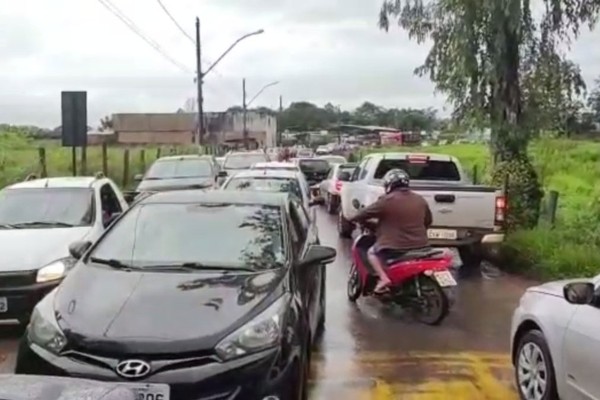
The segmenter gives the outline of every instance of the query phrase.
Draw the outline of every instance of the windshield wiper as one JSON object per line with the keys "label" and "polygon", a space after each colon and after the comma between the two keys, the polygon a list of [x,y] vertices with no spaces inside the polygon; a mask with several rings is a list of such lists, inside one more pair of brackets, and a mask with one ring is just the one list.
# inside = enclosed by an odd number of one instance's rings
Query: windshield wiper
{"label": "windshield wiper", "polygon": [[25,222],[13,224],[12,227],[17,227],[15,228],[38,225],[43,226],[68,227],[74,227],[75,225],[67,223],[55,221],[33,221],[29,222]]}
{"label": "windshield wiper", "polygon": [[130,271],[131,270],[135,269],[139,269],[138,267],[134,267],[128,264],[126,264],[118,260],[114,259],[105,259],[93,257],[90,257],[90,261],[94,263],[105,265],[109,266],[115,269],[126,270]]}
{"label": "windshield wiper", "polygon": [[0,224],[0,229],[18,229],[18,227],[12,224]]}
{"label": "windshield wiper", "polygon": [[169,271],[167,270],[184,271],[197,271],[201,270],[212,271],[233,271],[254,272],[254,270],[249,268],[207,265],[201,263],[193,262],[188,262],[184,263],[164,264],[158,265],[154,265],[143,267],[144,270],[153,270],[158,271],[162,270]]}

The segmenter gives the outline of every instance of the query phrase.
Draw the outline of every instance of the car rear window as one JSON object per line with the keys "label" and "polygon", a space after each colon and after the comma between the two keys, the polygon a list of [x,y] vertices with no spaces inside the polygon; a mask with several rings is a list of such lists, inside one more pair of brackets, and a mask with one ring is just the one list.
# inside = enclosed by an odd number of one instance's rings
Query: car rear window
{"label": "car rear window", "polygon": [[180,204],[158,203],[140,205],[126,214],[106,235],[92,252],[92,257],[110,260],[116,260],[139,268],[187,263],[197,263],[208,266],[228,268],[245,267],[255,270],[263,270],[282,266],[285,259],[285,250],[282,229],[280,207],[259,205],[217,204]]}
{"label": "car rear window", "polygon": [[418,180],[441,181],[460,181],[461,177],[457,167],[455,163],[451,161],[438,161],[414,162],[404,159],[398,159],[394,160],[388,159],[381,160],[375,172],[374,179],[382,179],[389,170],[394,169],[402,169],[408,173],[411,179]]}
{"label": "car rear window", "polygon": [[304,172],[327,172],[330,167],[329,163],[325,160],[321,159],[308,159],[304,160],[300,160],[299,165],[300,169]]}
{"label": "car rear window", "polygon": [[234,177],[226,183],[222,188],[226,190],[249,190],[273,192],[291,193],[300,199],[302,199],[302,193],[297,179],[266,177]]}
{"label": "car rear window", "polygon": [[226,169],[250,169],[253,164],[260,162],[268,162],[269,160],[266,154],[256,153],[240,153],[238,154],[232,154],[226,157],[224,161],[223,167]]}
{"label": "car rear window", "polygon": [[166,179],[181,178],[204,177],[212,175],[212,166],[209,161],[200,159],[175,159],[171,160],[158,160],[150,167],[144,179]]}
{"label": "car rear window", "polygon": [[338,170],[336,176],[338,179],[342,172],[347,172],[351,174],[352,174],[356,167],[356,165],[344,165],[346,166],[342,166],[338,167]]}

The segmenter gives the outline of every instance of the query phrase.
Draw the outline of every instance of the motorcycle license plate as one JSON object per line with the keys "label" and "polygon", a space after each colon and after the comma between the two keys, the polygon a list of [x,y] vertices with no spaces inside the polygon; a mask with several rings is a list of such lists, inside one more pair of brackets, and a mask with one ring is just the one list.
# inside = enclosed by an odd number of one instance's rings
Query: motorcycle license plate
{"label": "motorcycle license plate", "polygon": [[441,287],[446,287],[455,286],[458,284],[457,283],[450,271],[437,271],[433,273],[433,276],[438,283]]}

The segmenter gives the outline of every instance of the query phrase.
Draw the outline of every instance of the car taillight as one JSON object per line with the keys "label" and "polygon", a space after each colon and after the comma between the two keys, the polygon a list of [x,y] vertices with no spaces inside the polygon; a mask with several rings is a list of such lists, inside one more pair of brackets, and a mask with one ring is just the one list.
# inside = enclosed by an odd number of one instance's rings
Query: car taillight
{"label": "car taillight", "polygon": [[337,192],[341,191],[342,185],[342,181],[337,180],[336,182],[335,180],[335,188]]}
{"label": "car taillight", "polygon": [[498,196],[496,197],[495,206],[495,223],[496,225],[500,225],[504,223],[505,222],[507,206],[506,197],[504,196]]}

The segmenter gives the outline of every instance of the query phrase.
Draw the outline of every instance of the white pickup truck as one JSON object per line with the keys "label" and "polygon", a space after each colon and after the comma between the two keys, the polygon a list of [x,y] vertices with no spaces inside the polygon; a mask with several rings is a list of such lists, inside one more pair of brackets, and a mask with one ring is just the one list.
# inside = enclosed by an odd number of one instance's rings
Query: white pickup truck
{"label": "white pickup truck", "polygon": [[348,220],[357,213],[357,209],[371,204],[383,194],[382,178],[389,170],[397,168],[405,170],[411,177],[411,189],[423,196],[429,205],[433,216],[433,222],[428,232],[431,246],[454,247],[458,249],[464,265],[474,266],[479,264],[488,251],[493,251],[504,239],[503,227],[505,218],[506,201],[502,191],[493,187],[472,184],[469,177],[465,174],[458,160],[452,156],[436,154],[396,153],[373,153],[365,157],[351,175],[346,173],[341,190],[341,205],[338,217],[338,231],[340,236],[346,238],[350,237],[354,227]]}

